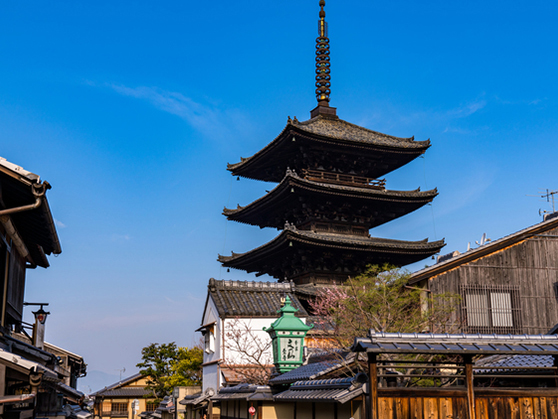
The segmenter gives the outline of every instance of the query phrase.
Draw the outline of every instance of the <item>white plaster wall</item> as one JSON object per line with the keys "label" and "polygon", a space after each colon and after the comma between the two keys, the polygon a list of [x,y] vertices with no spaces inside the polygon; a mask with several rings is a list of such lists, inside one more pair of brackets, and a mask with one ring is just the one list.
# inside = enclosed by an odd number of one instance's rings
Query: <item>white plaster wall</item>
{"label": "white plaster wall", "polygon": [[202,390],[205,395],[206,389],[212,388],[216,393],[221,386],[221,379],[218,364],[212,364],[203,367],[203,375]]}
{"label": "white plaster wall", "polygon": [[211,323],[215,323],[215,349],[213,353],[207,353],[204,347],[204,364],[210,362],[217,361],[221,359],[221,348],[219,336],[220,336],[221,322],[218,316],[218,312],[213,300],[209,297],[204,317],[202,320],[202,325],[210,324]]}
{"label": "white plaster wall", "polygon": [[[238,345],[241,349],[251,353],[255,353],[256,346],[253,339],[258,339],[260,343],[268,346],[259,363],[266,364],[273,364],[273,356],[271,344],[271,340],[268,333],[263,330],[264,327],[269,328],[274,321],[277,320],[277,317],[271,317],[269,318],[230,318],[223,321],[223,328],[225,333],[223,349],[223,358],[224,362],[232,364],[241,364],[250,363],[247,358],[235,350]],[[236,328],[241,329],[243,335],[240,339],[235,339],[239,345],[235,344],[227,335],[227,331]],[[306,323],[306,318],[301,318],[302,321]]]}

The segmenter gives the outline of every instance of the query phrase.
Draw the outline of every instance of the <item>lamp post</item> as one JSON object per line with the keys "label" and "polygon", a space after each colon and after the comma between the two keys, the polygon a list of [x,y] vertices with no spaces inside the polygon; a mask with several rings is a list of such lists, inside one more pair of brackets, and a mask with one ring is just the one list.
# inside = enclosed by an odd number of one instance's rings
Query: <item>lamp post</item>
{"label": "lamp post", "polygon": [[268,328],[263,328],[270,336],[272,340],[273,355],[275,367],[277,372],[282,373],[292,370],[302,365],[303,361],[303,353],[304,339],[308,331],[313,328],[313,325],[308,326],[301,320],[294,315],[298,310],[292,306],[288,295],[285,299],[285,304],[278,311],[282,315]]}
{"label": "lamp post", "polygon": [[48,303],[30,303],[24,302],[23,305],[26,306],[40,306],[39,310],[32,312],[35,318],[33,328],[32,345],[40,349],[44,349],[45,322],[50,312],[46,312],[43,308],[43,306],[48,306]]}

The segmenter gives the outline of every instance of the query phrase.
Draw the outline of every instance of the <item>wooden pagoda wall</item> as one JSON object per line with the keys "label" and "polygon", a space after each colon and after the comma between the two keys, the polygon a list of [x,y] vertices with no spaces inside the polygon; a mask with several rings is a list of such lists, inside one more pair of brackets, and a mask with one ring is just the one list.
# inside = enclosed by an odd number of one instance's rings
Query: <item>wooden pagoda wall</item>
{"label": "wooden pagoda wall", "polygon": [[464,289],[471,287],[478,287],[479,292],[483,287],[489,291],[504,292],[508,289],[515,288],[512,292],[514,301],[514,330],[468,330],[463,308],[455,313],[456,318],[462,325],[462,331],[468,333],[537,334],[546,334],[554,325],[558,324],[558,227],[498,251],[445,272],[429,279],[429,288],[435,294],[448,292],[461,295],[463,299],[461,305],[465,304]]}

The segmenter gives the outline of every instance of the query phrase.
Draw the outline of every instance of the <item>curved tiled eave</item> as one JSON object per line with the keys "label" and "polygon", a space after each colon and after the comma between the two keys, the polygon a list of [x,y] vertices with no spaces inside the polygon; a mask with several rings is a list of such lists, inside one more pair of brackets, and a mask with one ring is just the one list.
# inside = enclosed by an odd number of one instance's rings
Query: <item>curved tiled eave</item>
{"label": "curved tiled eave", "polygon": [[[41,198],[41,205],[35,209],[11,214],[10,217],[23,241],[28,249],[33,260],[38,266],[45,267],[49,266],[45,254],[57,254],[61,253],[61,249],[60,244],[46,195]],[[32,182],[26,180],[15,174],[10,173],[5,170],[0,170],[0,190],[2,199],[0,201],[0,209],[9,209],[29,205],[34,203],[36,199],[32,192]]]}
{"label": "curved tiled eave", "polygon": [[283,228],[284,220],[295,221],[289,215],[294,211],[303,211],[303,206],[324,205],[329,201],[340,208],[344,205],[350,204],[352,213],[367,213],[366,217],[378,213],[370,219],[369,229],[407,214],[432,201],[437,194],[437,189],[422,192],[418,190],[410,191],[395,191],[329,184],[312,181],[301,178],[289,170],[281,183],[267,194],[246,206],[235,209],[224,209],[223,214],[230,220],[263,227]]}
{"label": "curved tiled eave", "polygon": [[[329,153],[332,158],[324,159],[337,164],[336,169],[354,170],[359,176],[375,178],[380,177],[406,164],[422,154],[430,145],[430,141],[417,142],[412,138],[399,138],[369,130],[341,120],[328,120],[320,116],[305,122],[289,122],[280,134],[269,144],[249,158],[242,158],[239,163],[228,165],[228,169],[234,175],[263,181],[280,182],[287,168],[298,170],[312,168],[307,165],[309,154],[315,154],[316,161],[320,160],[323,153]],[[305,158],[300,151],[301,145],[308,151]],[[350,163],[337,161],[342,154]],[[330,129],[319,126],[329,125]]]}
{"label": "curved tiled eave", "polygon": [[284,279],[285,271],[299,264],[307,265],[307,269],[311,269],[312,264],[322,263],[318,259],[327,257],[333,260],[346,261],[354,271],[362,270],[367,264],[381,264],[388,263],[398,266],[402,266],[419,261],[436,253],[445,245],[444,240],[429,242],[425,239],[421,241],[405,241],[375,238],[364,238],[334,234],[321,234],[308,231],[300,231],[289,227],[280,233],[276,238],[265,244],[248,252],[240,254],[233,253],[232,256],[219,256],[218,260],[226,267],[238,269],[259,274],[268,274],[279,279]]}

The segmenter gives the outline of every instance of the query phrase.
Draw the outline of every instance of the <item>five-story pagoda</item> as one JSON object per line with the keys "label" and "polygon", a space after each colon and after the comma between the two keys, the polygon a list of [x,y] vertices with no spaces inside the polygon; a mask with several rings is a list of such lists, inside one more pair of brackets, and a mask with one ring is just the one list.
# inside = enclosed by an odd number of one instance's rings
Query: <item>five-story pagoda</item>
{"label": "five-story pagoda", "polygon": [[416,141],[412,138],[400,138],[373,131],[344,121],[337,117],[335,108],[329,106],[330,83],[329,42],[324,7],[326,1],[320,0],[319,35],[316,46],[316,94],[318,105],[311,112],[311,119],[303,122],[289,118],[286,127],[274,140],[254,155],[228,167],[234,176],[279,183],[273,190],[247,206],[223,210],[228,219],[261,227],[274,227],[282,231],[274,240],[245,253],[218,257],[223,266],[272,276],[282,281],[291,280],[298,284],[329,284],[340,283],[364,270],[367,264],[389,264],[402,266],[421,260],[438,252],[444,245],[444,241],[408,241],[374,238],[369,235],[370,229],[409,213],[432,201],[437,194],[436,190],[393,191],[385,189],[385,180],[379,178],[411,161],[425,152],[431,141]]}

